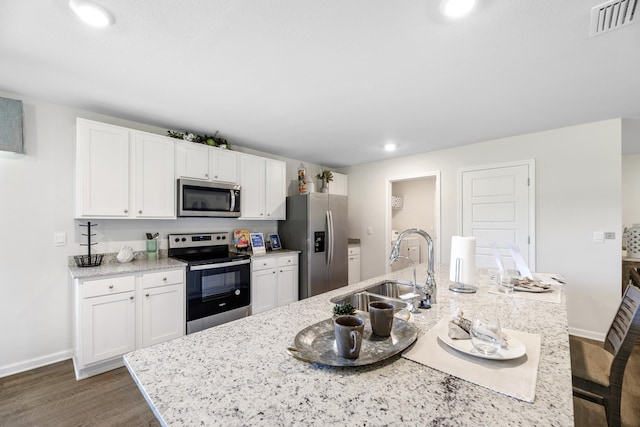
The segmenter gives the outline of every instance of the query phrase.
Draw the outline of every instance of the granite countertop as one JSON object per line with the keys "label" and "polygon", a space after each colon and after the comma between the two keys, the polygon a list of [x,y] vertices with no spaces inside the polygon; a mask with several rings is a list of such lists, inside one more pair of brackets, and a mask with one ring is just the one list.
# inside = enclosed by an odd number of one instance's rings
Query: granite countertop
{"label": "granite countertop", "polygon": [[270,250],[268,251],[264,254],[254,254],[250,252],[249,253],[251,256],[255,258],[262,257],[287,255],[296,253],[297,254],[301,253],[301,251],[297,250],[290,249],[286,249],[282,248],[284,249],[274,250],[276,251]]}
{"label": "granite countertop", "polygon": [[[527,403],[473,384],[396,355],[376,364],[359,367],[332,367],[302,362],[288,355],[286,351],[299,331],[312,324],[331,317],[333,305],[330,298],[367,287],[384,278],[407,280],[412,276],[411,268],[398,271],[177,339],[124,355],[125,363],[162,425],[223,425],[227,426],[246,425],[433,425],[460,426],[483,425],[536,426],[540,425],[573,426],[573,406],[565,294],[560,305],[488,293],[490,280],[486,271],[478,273],[479,291],[475,294],[455,294],[449,291],[448,266],[441,265],[435,270],[438,286],[437,303],[429,310],[422,310],[412,320],[419,330],[419,338],[444,316],[449,316],[454,302],[464,308],[465,315],[471,317],[474,312],[491,312],[498,315],[504,328],[540,334],[541,344],[535,403]],[[420,281],[426,276],[426,264],[417,265]]]}
{"label": "granite countertop", "polygon": [[117,275],[122,274],[133,274],[146,271],[176,268],[183,268],[187,266],[186,262],[179,261],[162,255],[157,259],[149,259],[136,253],[136,256],[133,261],[126,263],[121,263],[116,260],[114,256],[106,256],[101,265],[97,267],[78,267],[74,262],[72,257],[70,257],[69,266],[69,272],[72,279],[78,279],[97,278],[101,276]]}

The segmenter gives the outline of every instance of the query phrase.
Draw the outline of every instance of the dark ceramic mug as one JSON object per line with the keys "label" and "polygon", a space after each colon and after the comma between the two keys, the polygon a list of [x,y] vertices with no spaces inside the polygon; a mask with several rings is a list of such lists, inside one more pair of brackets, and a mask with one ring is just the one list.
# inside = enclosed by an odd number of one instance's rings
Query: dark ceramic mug
{"label": "dark ceramic mug", "polygon": [[372,328],[373,333],[378,336],[385,337],[389,336],[392,329],[394,314],[394,306],[389,303],[378,301],[369,303],[369,311]]}
{"label": "dark ceramic mug", "polygon": [[364,321],[360,318],[355,316],[345,315],[334,318],[334,328],[337,347],[338,355],[345,358],[354,359],[359,357],[364,329]]}

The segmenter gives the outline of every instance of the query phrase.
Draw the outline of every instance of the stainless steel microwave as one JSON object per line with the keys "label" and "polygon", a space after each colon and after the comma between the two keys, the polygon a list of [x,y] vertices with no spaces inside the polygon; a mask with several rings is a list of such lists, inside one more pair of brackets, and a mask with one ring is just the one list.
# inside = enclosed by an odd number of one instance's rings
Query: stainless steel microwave
{"label": "stainless steel microwave", "polygon": [[177,195],[178,217],[240,217],[240,185],[210,182],[182,179],[178,179],[177,184]]}

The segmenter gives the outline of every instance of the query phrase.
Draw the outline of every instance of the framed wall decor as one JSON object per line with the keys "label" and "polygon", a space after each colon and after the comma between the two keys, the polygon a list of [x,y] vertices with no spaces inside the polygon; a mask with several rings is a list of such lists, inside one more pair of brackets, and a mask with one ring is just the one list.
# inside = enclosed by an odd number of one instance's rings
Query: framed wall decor
{"label": "framed wall decor", "polygon": [[272,250],[278,250],[282,249],[280,239],[278,234],[269,234],[269,240],[271,247]]}
{"label": "framed wall decor", "polygon": [[265,254],[266,252],[265,244],[264,239],[262,233],[250,233],[250,240],[253,253],[254,254]]}

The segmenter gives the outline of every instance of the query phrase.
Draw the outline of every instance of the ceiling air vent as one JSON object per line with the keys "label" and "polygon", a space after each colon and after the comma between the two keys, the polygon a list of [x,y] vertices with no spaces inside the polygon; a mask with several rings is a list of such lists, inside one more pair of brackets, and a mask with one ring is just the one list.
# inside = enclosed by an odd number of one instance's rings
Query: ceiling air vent
{"label": "ceiling air vent", "polygon": [[591,14],[591,19],[590,36],[592,37],[621,27],[638,21],[637,17],[639,0],[613,0],[602,4],[593,8]]}

